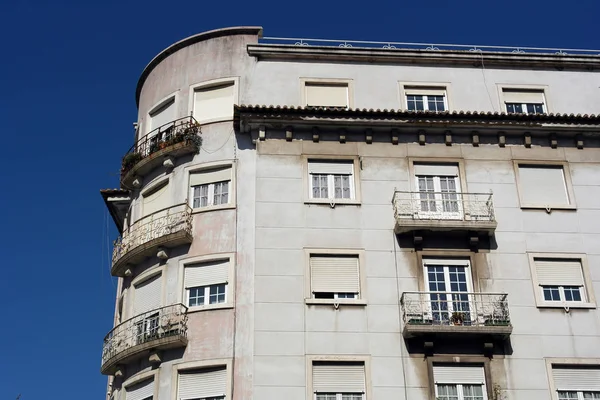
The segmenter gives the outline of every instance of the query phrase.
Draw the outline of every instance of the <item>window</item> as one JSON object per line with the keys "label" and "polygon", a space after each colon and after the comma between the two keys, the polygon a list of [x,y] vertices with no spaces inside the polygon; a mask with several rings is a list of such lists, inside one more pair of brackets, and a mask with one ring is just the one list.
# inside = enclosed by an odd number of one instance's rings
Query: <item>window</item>
{"label": "window", "polygon": [[310,254],[310,286],[313,299],[330,299],[334,300],[343,299],[360,299],[360,279],[359,256],[356,254],[352,255],[336,254]]}
{"label": "window", "polygon": [[223,304],[227,303],[228,278],[230,266],[230,259],[224,260],[217,260],[184,265],[184,283],[187,301],[186,300],[187,307],[199,307],[203,306]]}
{"label": "window", "polygon": [[226,398],[227,392],[227,368],[208,368],[192,370],[178,371],[178,377],[177,400],[222,400]]}
{"label": "window", "polygon": [[190,173],[190,188],[191,208],[198,209],[214,206],[221,206],[230,204],[232,199],[231,193],[232,189],[231,185],[232,173],[231,167],[223,167],[219,168],[209,169],[197,172]]}
{"label": "window", "polygon": [[143,216],[147,216],[158,212],[166,209],[171,205],[171,201],[168,190],[169,186],[169,181],[167,180],[163,182],[150,189],[142,194],[142,206]]}
{"label": "window", "polygon": [[557,395],[558,400],[575,400],[600,399],[600,366],[596,365],[579,365],[573,366],[552,364],[552,376]]}
{"label": "window", "polygon": [[433,370],[436,399],[445,400],[483,400],[487,398],[486,392],[485,377],[483,366],[451,365],[437,365],[433,364]]}
{"label": "window", "polygon": [[505,105],[506,113],[516,113],[537,114],[546,112],[544,90],[536,89],[528,89],[502,88],[502,94]]}
{"label": "window", "polygon": [[236,87],[235,82],[230,81],[225,83],[215,85],[205,86],[198,88],[194,88],[193,99],[193,117],[200,123],[204,123],[228,120],[233,119],[233,106],[236,98],[235,93]]}
{"label": "window", "polygon": [[566,164],[562,165],[551,165],[531,163],[515,162],[518,187],[521,207],[532,208],[575,208],[574,198],[569,173]]}
{"label": "window", "polygon": [[159,315],[158,310],[162,304],[162,282],[161,280],[162,274],[157,274],[141,282],[134,285],[134,316],[140,316],[135,320],[136,330],[136,343],[141,344],[151,340],[157,339],[159,328]]}
{"label": "window", "polygon": [[550,257],[553,255],[536,254],[530,255],[532,266],[532,274],[536,288],[536,297],[539,306],[573,307],[582,306],[587,307],[592,305],[593,301],[591,294],[587,292],[591,287],[585,283],[589,282],[587,275],[587,271],[582,262],[583,258],[568,258],[569,254],[558,257]]}
{"label": "window", "polygon": [[446,96],[446,88],[405,86],[404,89],[404,93],[406,97],[406,101],[407,109],[411,111],[432,111],[439,112],[446,111],[448,108]]}
{"label": "window", "polygon": [[418,214],[425,217],[434,215],[438,218],[447,219],[462,219],[462,203],[459,199],[461,190],[459,178],[459,172],[458,165],[448,164],[427,164],[415,163],[414,166],[415,183],[418,191],[418,205],[417,210]]}
{"label": "window", "polygon": [[175,120],[175,99],[176,98],[172,97],[160,105],[156,107],[149,113],[148,117],[148,122],[146,128],[146,134],[155,131],[157,135],[159,131],[158,129],[161,128],[160,131],[164,131],[168,127],[167,124]]}
{"label": "window", "polygon": [[152,400],[154,392],[154,379],[148,379],[138,383],[125,387],[126,394],[126,400]]}
{"label": "window", "polygon": [[310,199],[329,201],[346,201],[355,199],[354,163],[352,160],[346,161],[320,160],[308,160],[309,186]]}
{"label": "window", "polygon": [[366,400],[365,369],[364,362],[331,362],[313,361],[312,368],[312,387],[315,400]]}
{"label": "window", "polygon": [[304,105],[309,106],[336,107],[350,107],[350,91],[349,82],[337,82],[317,81],[315,82],[304,82]]}

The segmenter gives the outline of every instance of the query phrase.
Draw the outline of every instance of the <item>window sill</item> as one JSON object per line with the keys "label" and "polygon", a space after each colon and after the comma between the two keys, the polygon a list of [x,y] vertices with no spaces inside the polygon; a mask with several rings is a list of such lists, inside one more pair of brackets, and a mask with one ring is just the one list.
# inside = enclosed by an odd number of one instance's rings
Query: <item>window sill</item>
{"label": "window sill", "polygon": [[333,201],[329,199],[307,199],[309,200],[304,200],[304,204],[326,205],[331,206],[332,202],[335,206],[340,205],[351,205],[360,206],[361,202],[359,200],[351,199],[353,200],[337,199],[333,199]]}
{"label": "window sill", "polygon": [[196,214],[214,211],[230,209],[235,209],[237,205],[233,204],[223,204],[225,205],[211,206],[196,208],[192,209],[192,214]]}
{"label": "window sill", "polygon": [[337,304],[341,305],[358,306],[366,306],[367,304],[366,299],[319,299],[311,298],[309,299],[305,299],[305,304],[308,305],[332,305],[332,306]]}
{"label": "window sill", "polygon": [[548,308],[563,309],[567,307],[570,309],[594,309],[597,307],[595,303],[568,303],[562,302],[550,303],[545,302],[537,304],[537,308]]}
{"label": "window sill", "polygon": [[551,211],[556,210],[576,210],[576,205],[551,205],[529,204],[522,204],[521,203],[520,208],[524,210],[528,209],[532,209],[551,210]]}
{"label": "window sill", "polygon": [[233,304],[228,303],[224,303],[222,304],[215,304],[211,305],[199,306],[188,307],[187,315],[188,314],[194,313],[196,312],[209,311],[223,309],[232,309],[234,308]]}

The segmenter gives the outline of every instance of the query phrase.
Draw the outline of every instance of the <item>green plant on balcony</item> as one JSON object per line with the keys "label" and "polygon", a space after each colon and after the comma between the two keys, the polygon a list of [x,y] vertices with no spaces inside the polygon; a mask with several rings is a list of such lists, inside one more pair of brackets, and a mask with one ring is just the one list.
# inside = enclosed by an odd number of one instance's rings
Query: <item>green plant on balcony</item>
{"label": "green plant on balcony", "polygon": [[453,325],[463,325],[464,322],[466,317],[465,313],[461,312],[453,312],[451,316],[450,321]]}
{"label": "green plant on balcony", "polygon": [[122,160],[122,172],[124,173],[128,171],[143,158],[141,154],[136,152],[132,153],[129,153],[124,156]]}

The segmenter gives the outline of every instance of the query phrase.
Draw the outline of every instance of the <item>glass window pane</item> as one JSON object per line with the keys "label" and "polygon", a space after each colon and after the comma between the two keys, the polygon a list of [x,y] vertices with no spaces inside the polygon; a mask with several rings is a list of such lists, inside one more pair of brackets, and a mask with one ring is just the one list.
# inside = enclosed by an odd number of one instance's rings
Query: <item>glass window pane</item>
{"label": "glass window pane", "polygon": [[483,389],[482,385],[463,385],[463,388],[464,400],[483,400]]}
{"label": "glass window pane", "polygon": [[219,284],[217,285],[211,285],[209,289],[210,290],[209,299],[209,304],[225,303],[225,290],[226,285],[224,284]]}
{"label": "glass window pane", "polygon": [[189,297],[188,306],[199,306],[204,305],[204,298],[205,288],[203,287],[194,287],[189,289]]}
{"label": "glass window pane", "polygon": [[313,198],[328,198],[328,182],[327,175],[321,174],[312,174],[312,184],[313,190],[312,194]]}
{"label": "glass window pane", "polygon": [[543,292],[545,301],[561,301],[560,298],[559,286],[543,286]]}
{"label": "glass window pane", "polygon": [[506,105],[507,113],[523,113],[523,111],[522,104],[516,103],[507,103]]}
{"label": "glass window pane", "polygon": [[583,396],[585,400],[590,399],[596,400],[600,399],[600,392],[583,392]]}
{"label": "glass window pane", "polygon": [[437,386],[437,390],[438,394],[437,398],[441,400],[458,400],[458,389],[457,385],[438,384]]}
{"label": "glass window pane", "polygon": [[567,391],[560,391],[559,390],[558,395],[559,400],[578,400],[578,397],[577,392]]}
{"label": "glass window pane", "polygon": [[572,286],[566,286],[565,288],[564,286],[565,301],[582,301],[580,287]]}

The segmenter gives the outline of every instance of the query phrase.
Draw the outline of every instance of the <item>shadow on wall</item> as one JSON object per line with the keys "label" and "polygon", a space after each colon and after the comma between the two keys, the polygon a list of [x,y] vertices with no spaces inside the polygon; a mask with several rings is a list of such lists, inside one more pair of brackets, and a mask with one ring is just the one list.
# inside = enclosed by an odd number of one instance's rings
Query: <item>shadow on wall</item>
{"label": "shadow on wall", "polygon": [[[469,232],[455,231],[457,232],[445,232],[419,231],[417,232],[396,235],[397,241],[400,248],[414,249],[418,250],[429,249],[447,249],[449,250],[464,249],[476,252],[483,250],[496,250],[498,247],[495,237],[483,234],[478,235],[479,241],[476,247],[470,244],[470,237]],[[415,236],[423,238],[421,242],[417,244],[415,242]]]}
{"label": "shadow on wall", "polygon": [[[445,336],[441,338],[432,337],[422,338],[405,339],[407,349],[410,354],[441,355],[451,355],[455,354],[470,355],[485,355],[489,356],[504,355],[513,355],[513,350],[510,338],[504,339],[496,339],[483,337],[479,338],[454,336],[456,337]],[[494,345],[491,349],[486,349],[485,343]],[[425,346],[426,342],[433,343],[433,347]]]}

